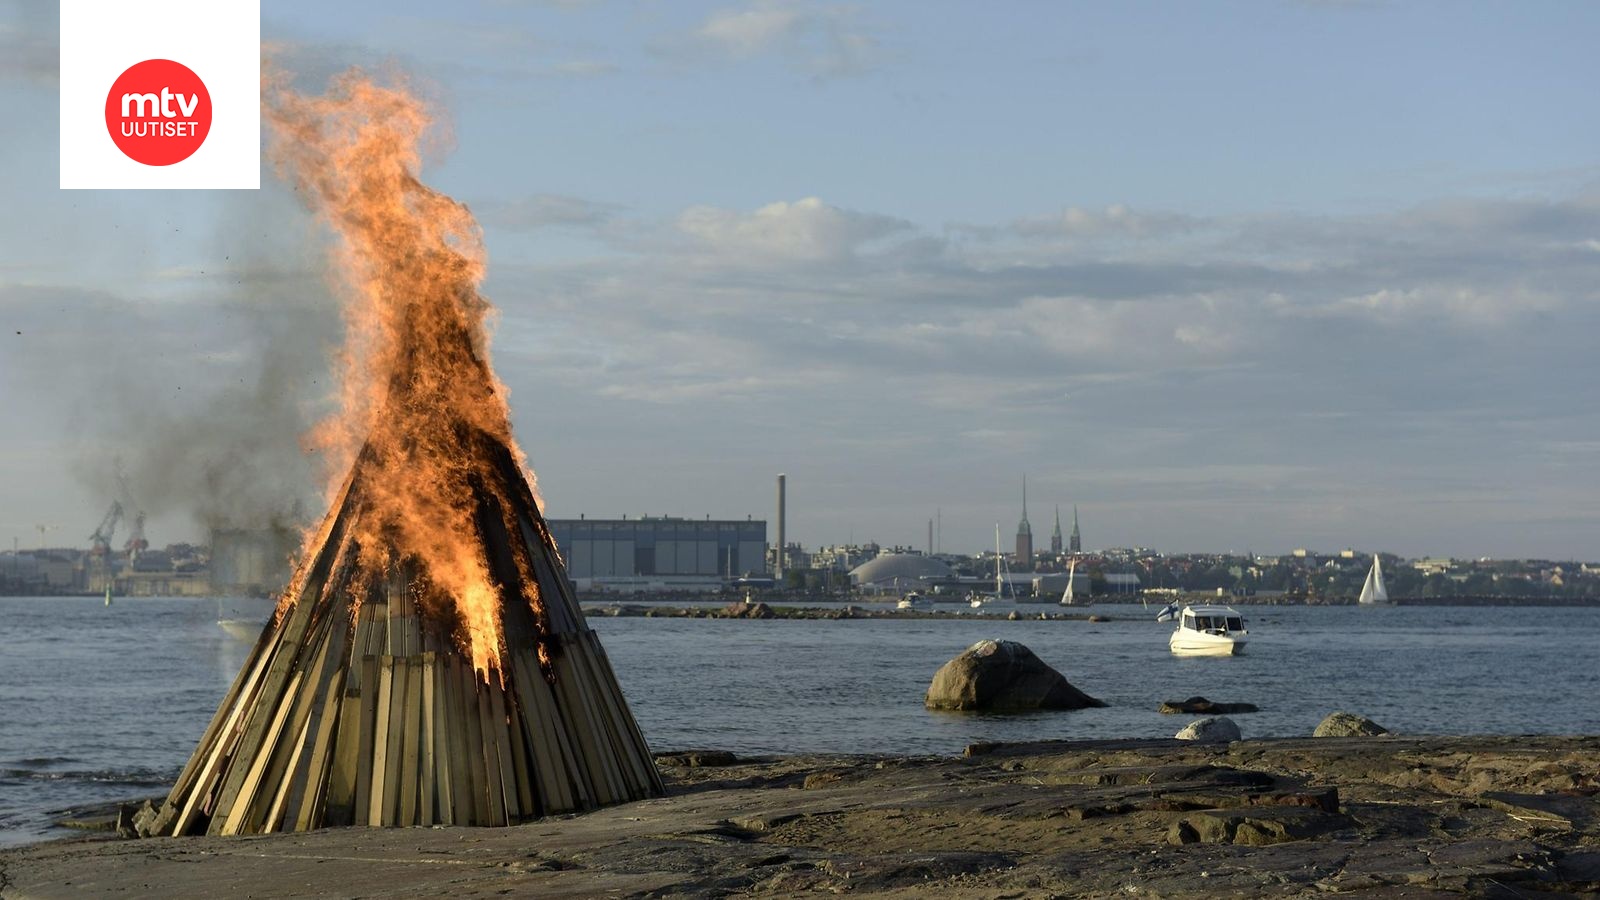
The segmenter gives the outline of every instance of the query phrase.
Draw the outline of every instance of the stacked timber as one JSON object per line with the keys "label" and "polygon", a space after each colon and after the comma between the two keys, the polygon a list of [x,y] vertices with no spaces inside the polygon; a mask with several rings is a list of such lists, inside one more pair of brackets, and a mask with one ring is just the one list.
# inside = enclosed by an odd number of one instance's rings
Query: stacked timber
{"label": "stacked timber", "polygon": [[663,788],[648,747],[620,691],[605,652],[582,616],[545,522],[511,454],[504,446],[480,434],[475,446],[489,461],[477,493],[477,524],[499,596],[505,643],[491,666],[475,669],[458,619],[414,564],[401,560],[380,578],[367,574],[357,534],[368,488],[360,459],[274,618],[265,628],[159,813],[140,825],[148,834],[249,834],[335,826],[502,825],[659,795]]}

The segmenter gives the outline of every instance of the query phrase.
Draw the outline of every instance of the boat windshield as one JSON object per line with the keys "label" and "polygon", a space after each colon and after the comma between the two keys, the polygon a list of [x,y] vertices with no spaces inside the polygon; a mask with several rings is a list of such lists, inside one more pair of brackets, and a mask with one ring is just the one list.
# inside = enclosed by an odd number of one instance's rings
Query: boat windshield
{"label": "boat windshield", "polygon": [[1205,632],[1235,632],[1243,630],[1242,617],[1236,616],[1212,615],[1197,615],[1190,617],[1186,617],[1184,623],[1185,627]]}

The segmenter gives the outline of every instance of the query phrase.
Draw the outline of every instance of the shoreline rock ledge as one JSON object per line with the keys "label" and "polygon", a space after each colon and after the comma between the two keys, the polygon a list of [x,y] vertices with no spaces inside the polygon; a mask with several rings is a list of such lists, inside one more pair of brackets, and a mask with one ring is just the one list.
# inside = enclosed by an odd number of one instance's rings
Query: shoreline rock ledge
{"label": "shoreline rock ledge", "polygon": [[935,674],[924,699],[928,709],[962,711],[993,711],[1070,710],[1107,706],[1103,702],[1084,693],[1073,686],[1060,673],[1043,662],[1027,646],[1014,641],[990,639],[978,642],[942,666]]}

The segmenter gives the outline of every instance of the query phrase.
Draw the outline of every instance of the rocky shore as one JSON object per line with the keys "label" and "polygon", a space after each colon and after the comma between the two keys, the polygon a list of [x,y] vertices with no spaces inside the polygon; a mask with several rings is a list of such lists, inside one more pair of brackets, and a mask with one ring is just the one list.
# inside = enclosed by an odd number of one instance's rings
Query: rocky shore
{"label": "rocky shore", "polygon": [[65,841],[0,851],[0,894],[7,898],[119,896],[554,897],[792,896],[979,897],[1451,896],[1572,897],[1600,891],[1600,737],[1385,737],[1277,739],[1211,744],[1150,740],[973,745],[960,757],[804,756],[750,759],[709,751],[660,754],[670,794],[658,799],[508,828],[344,829],[264,837]]}

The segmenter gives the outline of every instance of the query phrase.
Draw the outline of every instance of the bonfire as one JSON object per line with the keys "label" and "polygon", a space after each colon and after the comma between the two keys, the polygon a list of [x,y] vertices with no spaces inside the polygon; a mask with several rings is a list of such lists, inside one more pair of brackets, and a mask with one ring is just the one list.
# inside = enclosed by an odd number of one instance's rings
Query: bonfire
{"label": "bonfire", "polygon": [[512,436],[506,392],[490,368],[486,319],[492,308],[478,290],[486,268],[480,230],[466,207],[420,182],[421,145],[433,122],[427,106],[409,91],[352,71],[335,79],[325,96],[303,96],[276,75],[264,80],[264,111],[274,163],[336,237],[334,263],[345,305],[346,340],[338,359],[342,387],[340,408],[308,437],[333,471],[327,517],[308,534],[297,569],[260,638],[161,809],[141,823],[148,834],[244,834],[346,825],[501,825],[661,794],[661,781],[600,644],[585,622],[542,514],[535,480]]}

